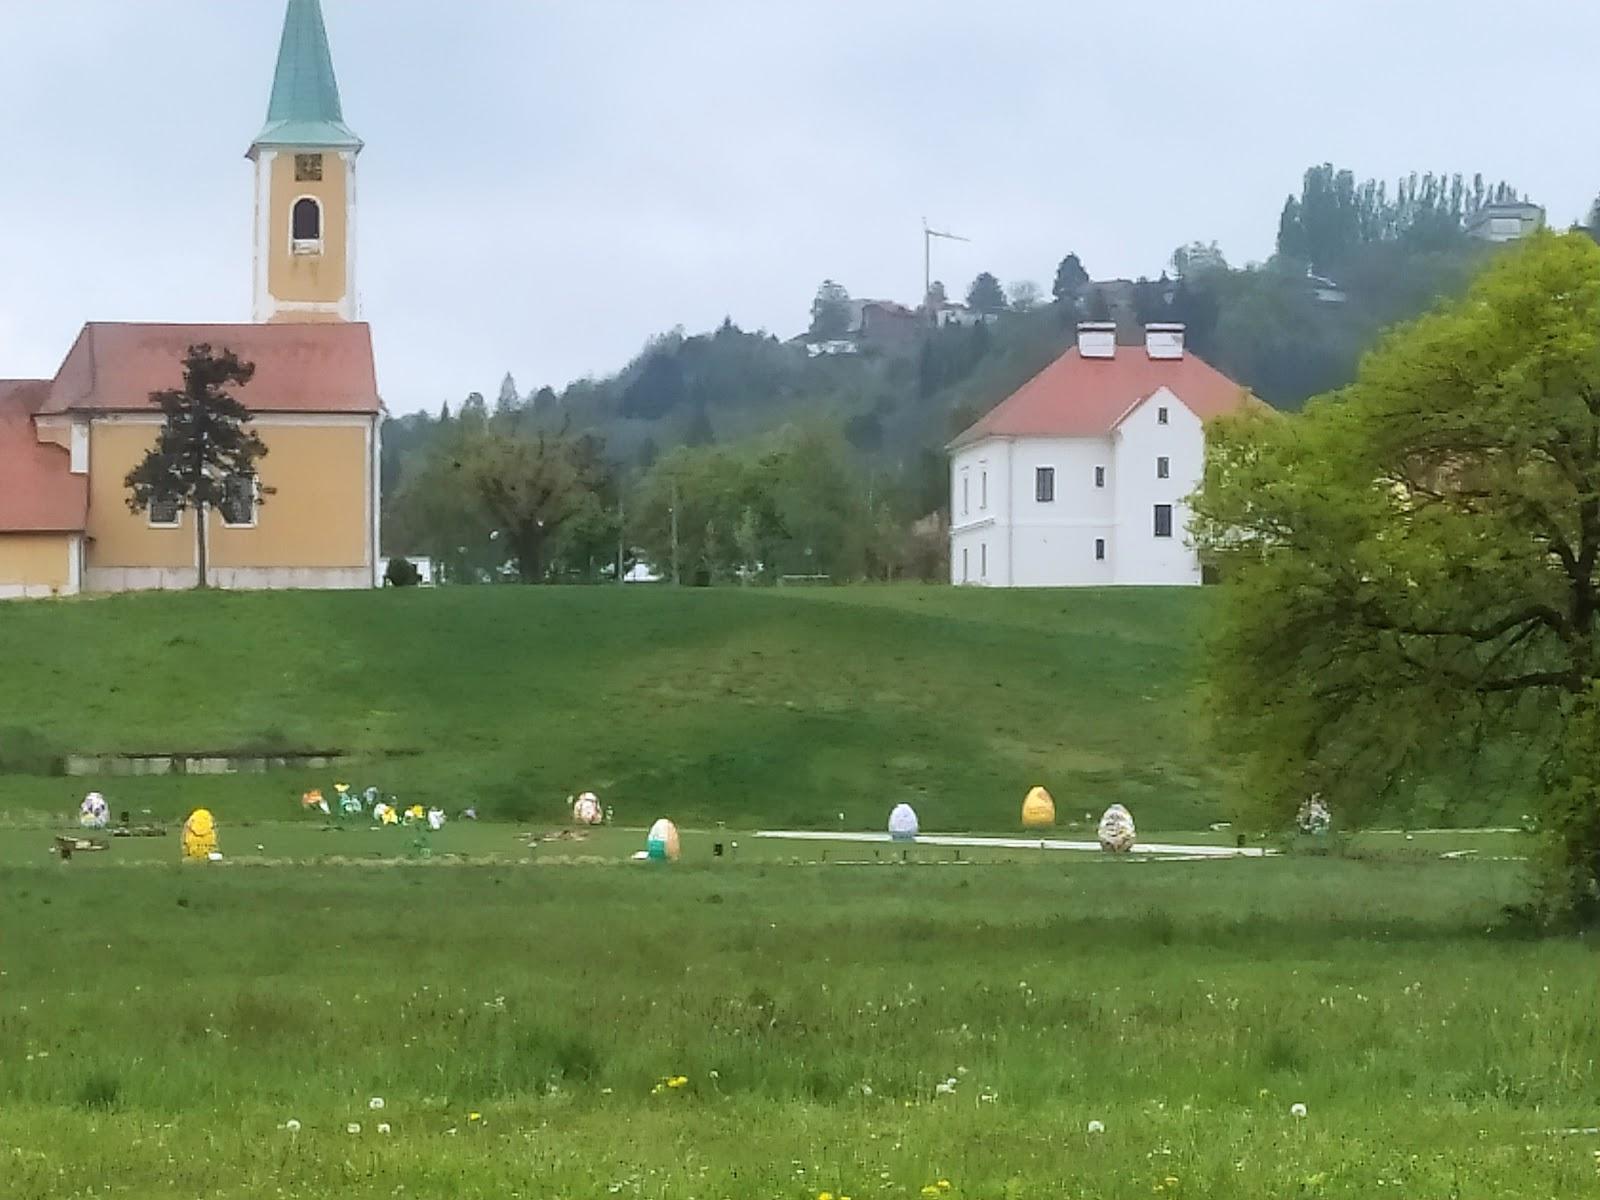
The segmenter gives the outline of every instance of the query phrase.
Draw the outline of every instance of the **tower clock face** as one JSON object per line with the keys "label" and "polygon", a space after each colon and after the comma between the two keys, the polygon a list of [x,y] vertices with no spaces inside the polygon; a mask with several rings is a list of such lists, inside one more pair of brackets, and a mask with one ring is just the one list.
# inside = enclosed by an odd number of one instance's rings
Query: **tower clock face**
{"label": "tower clock face", "polygon": [[295,154],[295,177],[297,182],[320,182],[323,178],[323,156],[319,154]]}

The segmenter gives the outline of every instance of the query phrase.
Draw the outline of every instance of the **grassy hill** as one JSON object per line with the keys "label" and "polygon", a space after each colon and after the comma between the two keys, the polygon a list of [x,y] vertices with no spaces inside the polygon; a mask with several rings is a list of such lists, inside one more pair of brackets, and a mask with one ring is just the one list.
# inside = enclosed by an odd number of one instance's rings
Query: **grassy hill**
{"label": "grassy hill", "polygon": [[[541,589],[487,588],[347,594],[150,595],[0,607],[0,654],[9,701],[0,739],[0,811],[70,809],[89,781],[39,776],[54,753],[340,749],[358,760],[342,776],[454,811],[474,803],[485,816],[556,820],[569,793],[592,787],[630,824],[666,813],[685,823],[775,824],[878,829],[893,802],[911,800],[929,828],[1012,829],[1025,789],[1042,782],[1056,795],[1064,819],[1122,800],[1148,828],[1195,828],[1222,815],[1218,785],[1195,738],[1188,685],[1193,639],[1211,597],[1199,591],[995,592],[938,588],[794,590]],[[254,776],[103,781],[114,808],[148,808],[170,817],[202,801],[239,816],[287,815],[303,787],[331,785],[332,774],[290,771]]]}

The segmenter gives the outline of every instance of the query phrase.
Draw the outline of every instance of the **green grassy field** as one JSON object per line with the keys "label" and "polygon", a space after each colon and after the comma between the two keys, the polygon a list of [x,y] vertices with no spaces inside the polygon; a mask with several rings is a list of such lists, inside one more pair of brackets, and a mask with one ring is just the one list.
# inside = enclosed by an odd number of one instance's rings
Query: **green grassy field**
{"label": "green grassy field", "polygon": [[[1190,655],[1210,597],[1198,592],[1004,594],[928,589],[682,593],[500,589],[363,595],[169,596],[0,607],[6,709],[0,763],[0,1198],[651,1197],[660,1200],[1291,1196],[1542,1196],[1583,1194],[1600,1184],[1600,1135],[1562,1131],[1600,1126],[1600,963],[1584,939],[1522,939],[1503,916],[1527,889],[1525,833],[1345,833],[1262,860],[1196,862],[1130,860],[1096,853],[763,841],[754,828],[878,829],[894,801],[915,803],[927,830],[1014,830],[1022,793],[1042,781],[1057,795],[1064,837],[1084,837],[1111,800],[1134,808],[1144,841],[1232,842],[1220,782],[1195,738]],[[345,749],[349,769],[208,778],[69,780],[42,770],[54,753]],[[471,803],[489,820],[452,822],[436,835],[334,824],[300,814],[297,795],[338,775],[456,813]],[[90,786],[170,831],[59,860],[52,844]],[[218,813],[223,862],[181,866],[175,824],[201,803]],[[665,813],[684,826],[681,864],[631,864],[649,821]],[[563,801],[580,787],[601,790],[619,825],[570,837]]]}
{"label": "green grassy field", "polygon": [[916,1197],[945,1179],[953,1197],[1545,1196],[1585,1194],[1596,1186],[1598,1137],[1557,1131],[1600,1124],[1600,1029],[1593,1020],[1600,962],[1582,941],[1525,941],[1487,931],[1522,885],[1515,865],[1291,858],[1235,863],[1143,863],[1093,858],[957,867],[715,863],[697,856],[677,867],[613,866],[178,867],[103,869],[82,858],[0,871],[6,938],[0,989],[0,1193],[13,1200],[71,1196],[346,1197]]}
{"label": "green grassy field", "polygon": [[305,786],[330,786],[336,772],[174,780],[55,780],[39,777],[26,751],[141,752],[339,748],[354,756],[348,781],[455,811],[474,803],[485,816],[556,820],[571,792],[596,789],[625,821],[645,823],[664,813],[686,824],[731,823],[824,827],[879,828],[895,801],[910,799],[931,829],[1013,829],[1025,790],[1045,782],[1067,813],[1122,801],[1153,827],[1198,829],[1223,815],[1224,799],[1195,732],[1190,690],[1194,637],[1210,597],[1194,590],[1006,594],[960,589],[715,590],[485,588],[356,594],[160,595],[0,607],[0,653],[11,703],[0,718],[0,812],[68,811],[91,785],[106,792],[114,806],[174,819],[201,802],[234,820],[286,815]]}

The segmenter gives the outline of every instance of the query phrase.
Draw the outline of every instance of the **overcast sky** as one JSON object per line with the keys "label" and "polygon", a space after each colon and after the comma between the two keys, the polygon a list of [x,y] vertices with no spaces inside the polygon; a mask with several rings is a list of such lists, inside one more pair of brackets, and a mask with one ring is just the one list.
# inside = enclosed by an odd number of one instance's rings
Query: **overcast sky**
{"label": "overcast sky", "polygon": [[[1336,0],[1148,0],[1091,4],[1075,0],[661,0],[323,0],[347,120],[363,138],[358,274],[362,314],[375,325],[381,388],[394,412],[495,391],[509,369],[524,390],[617,369],[656,331],[709,328],[724,317],[787,337],[803,329],[817,282],[833,276],[857,295],[920,299],[923,217],[973,240],[936,245],[935,273],[957,294],[980,269],[1049,286],[1057,260],[1075,249],[1095,277],[1157,275],[1176,244],[1215,238],[1235,264],[1270,254],[1279,208],[1307,165],[1328,158],[1366,177],[1429,169],[1504,176],[1567,224],[1600,188],[1600,92],[1592,85],[1600,6],[1571,0]],[[0,0],[0,377],[52,375],[84,320],[249,320],[252,180],[243,154],[264,118],[284,6],[282,0]]]}

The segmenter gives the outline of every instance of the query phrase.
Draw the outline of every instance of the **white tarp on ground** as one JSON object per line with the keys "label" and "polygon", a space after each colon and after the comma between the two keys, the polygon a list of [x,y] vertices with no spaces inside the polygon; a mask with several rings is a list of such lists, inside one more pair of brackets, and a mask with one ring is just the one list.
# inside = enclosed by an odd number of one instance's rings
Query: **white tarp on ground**
{"label": "white tarp on ground", "polygon": [[[917,845],[930,846],[1101,852],[1098,841],[1075,841],[1018,837],[986,837],[982,836],[922,834],[917,837]],[[1130,852],[1135,855],[1169,856],[1173,855],[1200,858],[1257,858],[1272,855],[1277,852],[1261,847],[1244,847],[1163,843],[1140,843]],[[781,840],[855,843],[889,843],[896,839],[886,833],[839,833],[819,831],[757,831],[754,837]]]}

